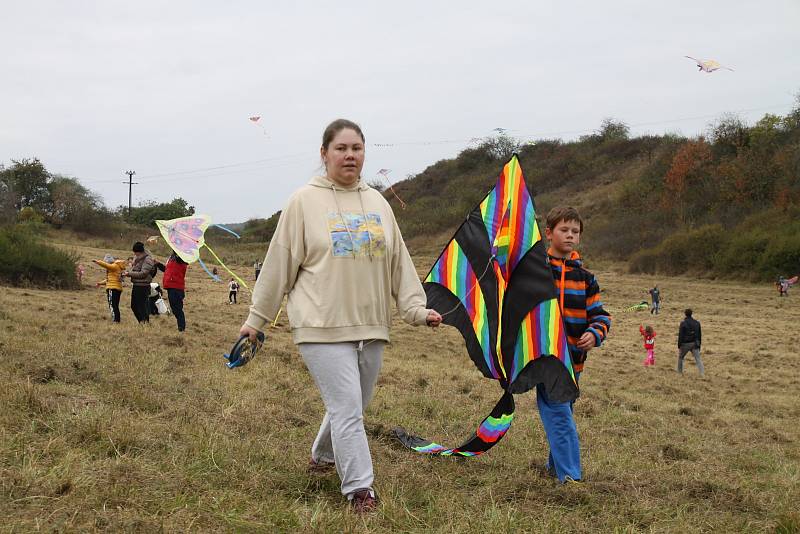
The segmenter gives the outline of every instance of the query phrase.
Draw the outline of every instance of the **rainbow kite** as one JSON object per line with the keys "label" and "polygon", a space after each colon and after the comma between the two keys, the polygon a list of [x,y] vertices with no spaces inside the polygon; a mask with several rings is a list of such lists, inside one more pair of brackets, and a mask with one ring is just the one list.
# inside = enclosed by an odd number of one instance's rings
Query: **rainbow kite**
{"label": "rainbow kite", "polygon": [[526,186],[518,158],[515,154],[505,166],[494,187],[470,214],[441,254],[424,281],[428,307],[442,314],[444,323],[456,327],[464,338],[469,356],[484,376],[498,381],[505,392],[490,414],[481,423],[473,436],[459,447],[449,448],[409,434],[403,428],[396,428],[393,433],[403,444],[417,452],[442,455],[475,456],[487,451],[503,437],[513,421],[515,407],[513,394],[527,392],[541,382],[549,399],[555,402],[567,402],[577,398],[578,392],[552,274],[536,220],[534,204]]}

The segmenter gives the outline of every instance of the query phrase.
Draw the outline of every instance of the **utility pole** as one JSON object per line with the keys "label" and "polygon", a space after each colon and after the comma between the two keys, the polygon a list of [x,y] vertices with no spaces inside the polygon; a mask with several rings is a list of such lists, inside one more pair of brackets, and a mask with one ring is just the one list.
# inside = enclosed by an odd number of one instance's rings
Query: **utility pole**
{"label": "utility pole", "polygon": [[124,173],[127,174],[129,178],[128,182],[123,182],[123,184],[129,185],[129,196],[128,211],[128,215],[129,219],[131,218],[132,202],[132,185],[135,185],[139,183],[132,182],[132,176],[135,175],[135,171],[129,170]]}

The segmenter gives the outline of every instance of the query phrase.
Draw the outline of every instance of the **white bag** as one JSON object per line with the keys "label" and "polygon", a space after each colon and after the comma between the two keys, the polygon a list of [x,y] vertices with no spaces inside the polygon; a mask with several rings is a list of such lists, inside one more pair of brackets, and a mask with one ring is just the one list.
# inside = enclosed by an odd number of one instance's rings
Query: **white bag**
{"label": "white bag", "polygon": [[159,299],[155,301],[155,305],[157,308],[160,315],[170,314],[170,311],[162,297],[160,298]]}

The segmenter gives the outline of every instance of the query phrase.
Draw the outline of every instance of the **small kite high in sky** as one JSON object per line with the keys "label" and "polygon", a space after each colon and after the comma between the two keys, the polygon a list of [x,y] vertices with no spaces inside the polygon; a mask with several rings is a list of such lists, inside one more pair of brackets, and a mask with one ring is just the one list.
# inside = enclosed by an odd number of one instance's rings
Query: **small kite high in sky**
{"label": "small kite high in sky", "polygon": [[471,212],[441,254],[422,284],[427,296],[427,306],[442,314],[444,323],[456,327],[463,336],[469,356],[484,376],[498,381],[503,390],[503,395],[490,414],[482,421],[474,434],[459,447],[449,448],[409,434],[402,428],[394,429],[395,438],[416,452],[449,456],[477,456],[490,449],[505,435],[513,420],[515,407],[513,394],[527,392],[541,382],[549,399],[555,402],[567,402],[577,398],[578,392],[552,273],[547,261],[547,254],[535,217],[534,203],[528,192],[518,159],[515,154],[504,167],[493,188]]}
{"label": "small kite high in sky", "polygon": [[252,123],[261,129],[263,134],[264,135],[268,137],[268,134],[266,130],[263,125],[260,121],[261,120],[261,116],[253,116],[249,117],[249,119]]}
{"label": "small kite high in sky", "polygon": [[700,60],[693,57],[687,56],[683,56],[695,61],[698,67],[698,71],[702,71],[708,73],[710,73],[720,69],[724,69],[728,70],[733,71],[733,69],[728,67],[723,66],[714,60]]}
{"label": "small kite high in sky", "polygon": [[215,226],[239,238],[238,234],[221,225],[213,224],[211,216],[196,214],[190,216],[167,220],[156,220],[155,222],[166,242],[182,260],[188,263],[199,262],[202,268],[216,281],[220,281],[219,277],[211,273],[200,258],[200,248],[204,246],[224,269],[230,273],[243,287],[250,289],[243,280],[228,268],[210,247],[205,243],[204,235],[209,226]]}

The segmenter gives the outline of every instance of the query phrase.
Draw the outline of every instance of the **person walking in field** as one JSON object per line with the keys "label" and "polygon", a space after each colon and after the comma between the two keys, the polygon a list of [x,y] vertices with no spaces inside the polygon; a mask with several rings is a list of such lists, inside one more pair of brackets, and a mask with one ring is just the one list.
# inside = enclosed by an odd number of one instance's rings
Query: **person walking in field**
{"label": "person walking in field", "polygon": [[185,286],[185,277],[188,266],[174,251],[168,259],[165,268],[162,283],[167,292],[170,308],[172,313],[176,319],[178,332],[184,332],[186,327],[186,322],[184,310]]}
{"label": "person walking in field", "polygon": [[647,290],[651,297],[652,303],[650,314],[658,314],[660,310],[660,306],[661,298],[660,292],[657,286],[652,287],[654,288]]}
{"label": "person walking in field", "polygon": [[704,377],[704,366],[700,355],[701,341],[701,326],[699,322],[692,317],[693,311],[690,309],[685,309],[685,318],[680,324],[678,336],[678,345],[679,351],[678,355],[677,372],[682,374],[685,355],[691,351],[694,357],[700,376]]}
{"label": "person walking in field", "polygon": [[237,304],[237,296],[239,289],[239,284],[234,280],[236,279],[231,278],[229,284],[229,304]]}
{"label": "person walking in field", "polygon": [[641,324],[639,329],[643,339],[644,347],[646,351],[646,357],[643,363],[644,367],[655,366],[654,351],[656,332],[650,325],[643,327]]}
{"label": "person walking in field", "polygon": [[[579,213],[574,207],[554,207],[546,216],[545,236],[549,241],[548,258],[555,285],[559,294],[559,305],[564,322],[576,384],[580,378],[589,351],[595,347],[599,347],[606,338],[611,325],[611,315],[604,310],[597,278],[583,266],[581,257],[576,248],[579,245],[584,225]],[[550,448],[550,452],[545,468],[546,472],[557,477],[560,482],[577,482],[582,480],[579,440],[571,402],[557,403],[548,399],[543,386],[539,384],[537,388],[537,405]]]}
{"label": "person walking in field", "polygon": [[443,318],[439,313],[426,307],[426,296],[390,206],[380,193],[363,182],[361,174],[365,156],[365,138],[360,127],[351,121],[340,119],[330,124],[323,133],[320,153],[326,172],[295,192],[282,211],[263,264],[263,270],[253,289],[251,310],[239,333],[253,340],[279,313],[284,296],[288,294],[287,310],[294,341],[321,394],[326,412],[311,449],[310,470],[316,471],[335,468],[341,481],[341,491],[358,513],[368,513],[377,507],[373,467],[362,416],[373,395],[392,321],[391,302],[395,302],[402,319],[412,325],[438,326]]}
{"label": "person walking in field", "polygon": [[110,254],[106,254],[103,260],[92,260],[93,262],[106,270],[105,286],[107,301],[113,322],[119,323],[121,319],[119,305],[122,292],[122,274],[125,269],[127,263],[123,260],[117,260]]}
{"label": "person walking in field", "polygon": [[144,249],[144,244],[140,242],[135,242],[132,248],[134,258],[130,270],[122,274],[129,277],[132,283],[131,300],[131,308],[136,318],[140,324],[144,324],[149,323],[149,296],[151,287],[150,284],[157,271],[153,257]]}

